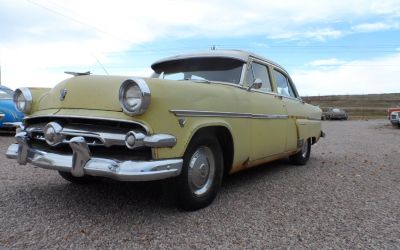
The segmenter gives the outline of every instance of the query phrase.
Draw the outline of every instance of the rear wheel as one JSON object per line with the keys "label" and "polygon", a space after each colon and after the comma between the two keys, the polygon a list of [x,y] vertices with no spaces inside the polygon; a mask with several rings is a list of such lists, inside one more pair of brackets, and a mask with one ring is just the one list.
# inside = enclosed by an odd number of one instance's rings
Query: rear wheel
{"label": "rear wheel", "polygon": [[204,207],[210,204],[216,196],[219,190],[222,181],[223,171],[223,162],[222,151],[218,141],[215,137],[208,135],[199,135],[194,138],[189,145],[187,150],[184,155],[182,172],[177,179],[177,194],[178,202],[183,210],[196,210]]}
{"label": "rear wheel", "polygon": [[311,150],[311,143],[310,139],[306,139],[308,140],[305,140],[302,146],[300,151],[294,155],[290,156],[289,158],[292,163],[296,165],[305,165],[307,162],[310,156]]}
{"label": "rear wheel", "polygon": [[72,175],[72,174],[68,172],[58,171],[59,175],[64,179],[72,183],[79,184],[86,184],[91,183],[95,181],[96,181],[96,179],[92,177],[86,176],[80,177],[76,177]]}

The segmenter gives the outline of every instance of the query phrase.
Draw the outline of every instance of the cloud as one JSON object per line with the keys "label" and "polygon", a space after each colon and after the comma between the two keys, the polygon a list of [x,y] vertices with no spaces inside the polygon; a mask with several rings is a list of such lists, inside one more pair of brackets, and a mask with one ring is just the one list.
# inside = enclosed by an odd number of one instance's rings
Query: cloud
{"label": "cloud", "polygon": [[[232,39],[253,36],[262,36],[273,39],[325,41],[331,39],[337,39],[352,32],[364,32],[368,27],[365,21],[372,17],[379,19],[383,16],[394,19],[400,12],[400,6],[397,0],[376,1],[370,0],[305,0],[301,1],[293,0],[270,1],[258,0],[241,1],[237,0],[208,0],[203,1],[191,0],[159,0],[137,1],[122,0],[106,1],[89,0],[85,1],[71,0],[35,0],[17,1],[8,0],[0,2],[0,56],[3,72],[3,81],[14,87],[26,82],[36,85],[54,86],[56,79],[64,77],[63,73],[55,74],[55,70],[81,68],[98,70],[103,73],[98,64],[96,58],[104,64],[120,64],[112,54],[133,50],[150,53],[153,49],[148,42],[158,42],[162,44],[163,39],[200,38],[228,38]],[[140,55],[134,54],[132,58],[140,60]],[[127,71],[117,71],[117,73],[126,73]],[[50,77],[45,77],[47,71]]]}
{"label": "cloud", "polygon": [[346,61],[340,60],[336,58],[332,58],[328,59],[316,60],[309,63],[307,65],[316,67],[325,66],[337,66],[342,65],[346,63]]}
{"label": "cloud", "polygon": [[374,23],[365,23],[357,25],[352,27],[352,30],[359,32],[369,32],[382,31],[394,29],[400,29],[400,23],[398,22],[392,22],[388,23],[380,22],[376,22]]}
{"label": "cloud", "polygon": [[363,94],[400,92],[400,86],[398,78],[398,65],[400,65],[400,52],[389,56],[367,60],[361,60],[351,61],[341,64],[336,67],[328,67],[320,68],[319,66],[328,64],[336,61],[336,59],[320,60],[315,61],[308,64],[316,67],[306,70],[296,70],[292,73],[292,77],[298,88],[301,95],[305,96],[314,95],[347,94]]}

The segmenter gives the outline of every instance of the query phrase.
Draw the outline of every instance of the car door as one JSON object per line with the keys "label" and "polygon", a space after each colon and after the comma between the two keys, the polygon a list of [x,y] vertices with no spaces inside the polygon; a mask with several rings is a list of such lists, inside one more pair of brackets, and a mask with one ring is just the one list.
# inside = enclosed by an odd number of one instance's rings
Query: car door
{"label": "car door", "polygon": [[272,68],[273,75],[276,85],[278,94],[280,95],[284,104],[289,117],[287,121],[287,126],[286,135],[287,133],[286,142],[286,151],[293,151],[297,149],[298,145],[297,125],[296,124],[297,119],[307,119],[306,111],[304,107],[304,103],[299,97],[297,91],[294,86],[289,76],[283,71],[277,68]]}
{"label": "car door", "polygon": [[285,151],[286,135],[286,126],[287,114],[282,100],[273,92],[269,70],[267,65],[261,61],[253,58],[248,65],[246,76],[246,82],[249,87],[257,78],[263,82],[259,89],[252,88],[249,93],[251,106],[252,117],[250,125],[249,123],[250,135],[250,160],[257,160],[279,154]]}

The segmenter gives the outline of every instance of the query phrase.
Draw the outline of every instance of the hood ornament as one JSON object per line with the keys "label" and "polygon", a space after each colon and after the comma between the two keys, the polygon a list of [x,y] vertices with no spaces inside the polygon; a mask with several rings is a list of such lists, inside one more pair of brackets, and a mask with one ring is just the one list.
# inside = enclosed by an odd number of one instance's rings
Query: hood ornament
{"label": "hood ornament", "polygon": [[64,101],[65,98],[67,94],[68,90],[65,88],[61,90],[60,91],[60,99],[59,97],[60,101]]}

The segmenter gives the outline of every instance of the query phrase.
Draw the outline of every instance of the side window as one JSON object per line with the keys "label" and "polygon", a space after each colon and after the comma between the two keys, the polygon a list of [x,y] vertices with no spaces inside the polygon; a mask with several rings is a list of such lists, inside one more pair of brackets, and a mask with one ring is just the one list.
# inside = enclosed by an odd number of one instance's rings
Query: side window
{"label": "side window", "polygon": [[[261,86],[260,90],[267,91],[272,91],[272,89],[269,75],[268,68],[264,65],[259,64],[254,62],[252,62],[247,75],[247,81],[248,85],[250,85],[254,82],[255,78],[257,78],[261,79],[262,83],[262,88]],[[254,78],[253,76],[254,73]]]}
{"label": "side window", "polygon": [[296,95],[293,89],[286,76],[284,75],[280,72],[276,70],[274,70],[274,75],[277,85],[277,89],[278,93],[284,96],[286,96],[296,98]]}

